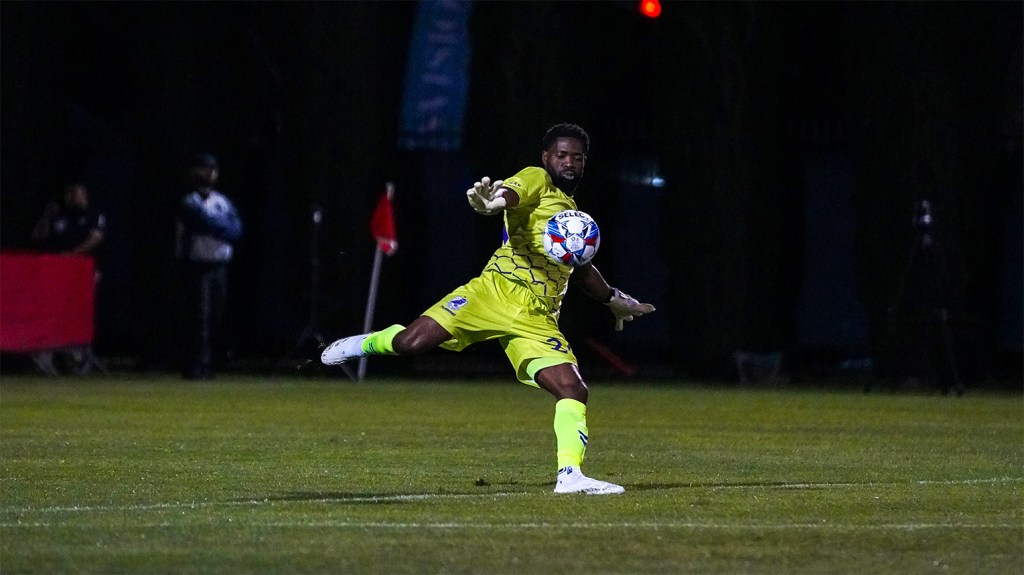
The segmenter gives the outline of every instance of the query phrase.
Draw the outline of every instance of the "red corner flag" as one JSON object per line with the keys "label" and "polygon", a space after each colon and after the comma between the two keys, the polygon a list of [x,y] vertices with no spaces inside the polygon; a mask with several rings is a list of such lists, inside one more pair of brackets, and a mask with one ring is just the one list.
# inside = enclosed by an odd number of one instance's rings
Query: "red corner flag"
{"label": "red corner flag", "polygon": [[394,185],[388,182],[386,191],[380,198],[372,217],[370,225],[371,232],[377,243],[380,250],[385,254],[390,256],[398,249],[398,245],[394,219],[391,200],[394,193]]}

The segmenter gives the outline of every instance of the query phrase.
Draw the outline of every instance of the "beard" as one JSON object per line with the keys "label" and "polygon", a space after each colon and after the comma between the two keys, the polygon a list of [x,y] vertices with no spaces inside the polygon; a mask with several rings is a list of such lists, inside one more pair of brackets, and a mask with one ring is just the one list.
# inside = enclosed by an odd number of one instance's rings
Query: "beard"
{"label": "beard", "polygon": [[552,175],[552,180],[556,187],[557,187],[568,195],[573,195],[581,179],[581,174],[577,174],[572,178],[567,178],[561,175]]}

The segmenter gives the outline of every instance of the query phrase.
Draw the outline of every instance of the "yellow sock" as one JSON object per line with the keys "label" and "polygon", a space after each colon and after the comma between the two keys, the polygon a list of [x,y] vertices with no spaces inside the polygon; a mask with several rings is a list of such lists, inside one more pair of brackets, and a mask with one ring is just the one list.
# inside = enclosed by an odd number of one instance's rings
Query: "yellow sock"
{"label": "yellow sock", "polygon": [[393,340],[397,334],[405,329],[403,325],[395,324],[383,330],[371,333],[362,343],[362,349],[365,353],[373,355],[394,355]]}
{"label": "yellow sock", "polygon": [[555,406],[554,428],[556,437],[558,470],[568,466],[579,468],[584,457],[588,439],[588,431],[586,423],[586,405],[576,400],[570,399],[560,399]]}

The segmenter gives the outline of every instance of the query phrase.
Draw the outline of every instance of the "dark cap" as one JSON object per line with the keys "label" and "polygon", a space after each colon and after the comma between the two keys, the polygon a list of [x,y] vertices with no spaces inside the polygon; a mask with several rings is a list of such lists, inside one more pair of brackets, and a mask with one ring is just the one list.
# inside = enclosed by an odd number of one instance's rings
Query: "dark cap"
{"label": "dark cap", "polygon": [[190,166],[193,168],[218,168],[219,166],[217,159],[214,155],[207,153],[199,154],[193,157]]}

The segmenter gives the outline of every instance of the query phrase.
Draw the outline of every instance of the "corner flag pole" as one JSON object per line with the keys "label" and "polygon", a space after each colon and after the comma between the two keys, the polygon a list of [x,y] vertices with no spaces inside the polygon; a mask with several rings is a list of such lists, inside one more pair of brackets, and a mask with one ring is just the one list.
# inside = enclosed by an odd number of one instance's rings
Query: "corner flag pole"
{"label": "corner flag pole", "polygon": [[[387,223],[379,227],[391,229],[373,230],[377,245],[375,251],[363,328],[363,333],[369,333],[372,328],[379,283],[380,273],[386,243],[389,256],[397,247],[394,231],[394,224],[390,207],[395,191],[395,185],[390,181],[386,185],[386,195],[378,206],[371,225],[375,228],[382,223],[379,221],[381,217],[385,218]],[[359,361],[357,375],[357,381],[363,381],[367,368],[367,356],[362,356]],[[387,204],[387,213],[382,215],[381,210],[384,200]]]}

